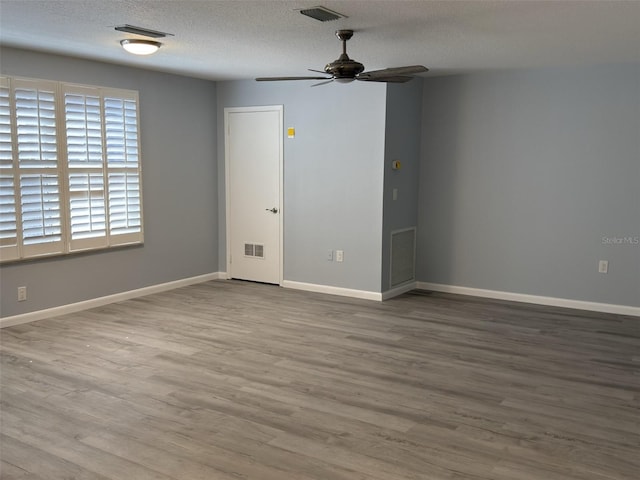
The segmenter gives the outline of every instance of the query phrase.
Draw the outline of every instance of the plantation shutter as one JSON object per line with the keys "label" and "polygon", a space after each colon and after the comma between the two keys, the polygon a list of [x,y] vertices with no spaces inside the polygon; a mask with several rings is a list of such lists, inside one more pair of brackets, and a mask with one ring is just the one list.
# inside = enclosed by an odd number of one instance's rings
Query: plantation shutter
{"label": "plantation shutter", "polygon": [[11,93],[9,79],[5,77],[0,77],[0,255],[3,260],[11,260],[19,258],[18,237],[18,228],[16,212],[15,187],[15,171],[13,161],[13,153],[11,127],[11,106],[10,97]]}
{"label": "plantation shutter", "polygon": [[133,91],[0,76],[0,262],[117,246],[143,243],[143,232],[138,93]]}
{"label": "plantation shutter", "polygon": [[111,244],[116,245],[143,241],[142,220],[142,206],[138,122],[138,98],[136,92],[104,89],[104,112],[108,178],[107,178],[109,202],[109,225],[111,236]]}
{"label": "plantation shutter", "polygon": [[95,88],[64,84],[63,91],[65,115],[69,195],[70,251],[142,242],[142,220],[137,104],[137,96],[135,92],[111,89]]}
{"label": "plantation shutter", "polygon": [[93,248],[107,247],[108,243],[106,217],[105,169],[103,141],[103,128],[100,89],[64,84],[63,95],[65,119],[68,189],[70,238],[69,245],[71,251]]}
{"label": "plantation shutter", "polygon": [[13,79],[13,96],[15,104],[15,123],[14,146],[17,153],[17,178],[20,201],[19,208],[23,249],[22,256],[29,257],[63,252],[62,221],[57,148],[56,115],[56,83],[52,82],[20,79]]}

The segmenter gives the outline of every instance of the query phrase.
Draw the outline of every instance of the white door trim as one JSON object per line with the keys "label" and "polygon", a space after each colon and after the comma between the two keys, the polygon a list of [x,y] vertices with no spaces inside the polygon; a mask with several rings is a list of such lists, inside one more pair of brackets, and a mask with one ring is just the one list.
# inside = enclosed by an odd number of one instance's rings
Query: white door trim
{"label": "white door trim", "polygon": [[226,267],[227,279],[232,278],[231,260],[230,215],[230,172],[229,163],[230,161],[228,137],[229,133],[229,123],[228,118],[230,113],[255,112],[274,111],[278,112],[279,118],[279,173],[278,177],[279,203],[278,208],[279,212],[279,285],[283,284],[284,246],[284,211],[283,207],[284,203],[284,194],[283,190],[284,180],[284,148],[283,105],[274,105],[270,106],[234,107],[224,107],[224,114],[225,161],[225,214],[226,242]]}

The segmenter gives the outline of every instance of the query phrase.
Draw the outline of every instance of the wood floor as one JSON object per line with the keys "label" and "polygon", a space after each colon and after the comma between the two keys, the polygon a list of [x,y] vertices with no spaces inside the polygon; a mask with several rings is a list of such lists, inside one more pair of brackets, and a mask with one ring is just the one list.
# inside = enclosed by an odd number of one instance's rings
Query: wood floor
{"label": "wood floor", "polygon": [[354,480],[439,479],[552,480],[640,479],[640,319],[416,291],[382,303],[289,290],[271,286],[231,281],[214,281],[69,315],[1,330],[1,479],[23,479]]}

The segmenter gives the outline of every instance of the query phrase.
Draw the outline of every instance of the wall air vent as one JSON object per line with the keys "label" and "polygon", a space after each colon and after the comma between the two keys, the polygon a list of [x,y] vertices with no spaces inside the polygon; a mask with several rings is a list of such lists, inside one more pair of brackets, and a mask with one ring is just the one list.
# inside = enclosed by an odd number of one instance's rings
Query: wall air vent
{"label": "wall air vent", "polygon": [[397,286],[407,282],[415,280],[415,247],[416,227],[405,228],[391,232],[391,248],[390,271],[390,286]]}
{"label": "wall air vent", "polygon": [[321,6],[318,6],[307,9],[300,10],[300,13],[304,15],[322,22],[332,21],[336,20],[340,18],[347,18],[346,16],[330,10]]}
{"label": "wall air vent", "polygon": [[154,38],[162,38],[168,36],[175,36],[169,33],[148,29],[141,27],[132,26],[132,25],[125,24],[113,27],[118,31],[149,37]]}

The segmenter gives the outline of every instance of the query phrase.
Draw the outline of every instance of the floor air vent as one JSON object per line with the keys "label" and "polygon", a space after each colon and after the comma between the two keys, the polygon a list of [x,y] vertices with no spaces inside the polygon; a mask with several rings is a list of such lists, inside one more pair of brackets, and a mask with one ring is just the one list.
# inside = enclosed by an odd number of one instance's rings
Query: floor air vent
{"label": "floor air vent", "polygon": [[390,283],[392,287],[400,285],[407,282],[415,280],[415,246],[416,228],[412,227],[391,232],[391,248],[390,271]]}

